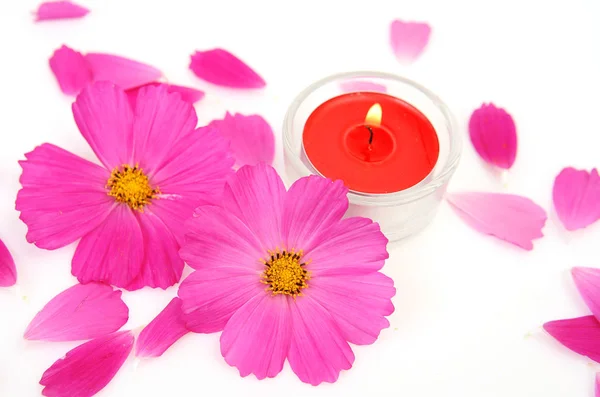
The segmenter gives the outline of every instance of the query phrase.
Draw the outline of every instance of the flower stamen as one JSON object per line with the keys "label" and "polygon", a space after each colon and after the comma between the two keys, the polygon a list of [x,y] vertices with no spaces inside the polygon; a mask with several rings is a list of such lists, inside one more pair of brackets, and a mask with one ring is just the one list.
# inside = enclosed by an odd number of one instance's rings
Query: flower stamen
{"label": "flower stamen", "polygon": [[307,280],[311,279],[309,274],[304,268],[307,263],[301,262],[302,251],[296,252],[294,250],[288,251],[284,250],[281,252],[278,250],[268,252],[269,256],[265,261],[265,270],[263,274],[261,282],[268,285],[273,295],[280,294],[286,294],[295,297],[301,294],[301,290],[308,287]]}
{"label": "flower stamen", "polygon": [[134,210],[143,211],[143,207],[150,203],[151,199],[154,199],[161,191],[157,188],[153,189],[150,185],[149,179],[137,165],[133,167],[126,164],[120,167],[116,167],[112,172],[106,186],[109,190],[108,195],[114,197],[117,202],[126,204]]}

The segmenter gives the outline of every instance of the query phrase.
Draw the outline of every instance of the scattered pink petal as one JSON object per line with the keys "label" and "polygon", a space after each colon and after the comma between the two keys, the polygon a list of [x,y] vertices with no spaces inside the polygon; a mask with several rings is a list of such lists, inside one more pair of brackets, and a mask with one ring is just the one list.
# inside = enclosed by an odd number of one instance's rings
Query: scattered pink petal
{"label": "scattered pink petal", "polygon": [[264,87],[266,83],[261,76],[233,54],[223,49],[215,49],[206,51],[197,51],[191,58],[190,68],[196,76],[210,83],[226,87],[247,89],[260,88]]}
{"label": "scattered pink petal", "polygon": [[595,379],[595,397],[600,397],[600,373],[597,373]]}
{"label": "scattered pink petal", "polygon": [[262,162],[270,165],[273,161],[275,153],[275,140],[273,132],[270,126],[265,119],[258,115],[245,116],[240,114],[231,115],[230,113],[226,113],[224,120],[215,120],[211,122],[209,126],[216,128],[224,137],[230,141],[232,151],[235,157],[237,166],[250,165],[255,165]]}
{"label": "scattered pink petal", "polygon": [[81,18],[85,16],[89,13],[89,9],[68,1],[49,1],[41,4],[35,14],[36,16],[36,22],[49,20],[72,19]]}
{"label": "scattered pink petal", "polygon": [[472,113],[469,123],[469,130],[471,142],[479,155],[483,160],[495,166],[505,169],[511,168],[515,161],[517,150],[517,135],[515,123],[511,115],[501,108],[496,107],[491,104],[484,104]]}
{"label": "scattered pink petal", "polygon": [[178,93],[181,95],[181,99],[184,101],[192,104],[200,100],[205,96],[204,92],[190,87],[154,82],[142,86],[133,88],[126,91],[129,100],[134,108],[139,90],[143,87],[150,86],[166,86],[169,93]]}
{"label": "scattered pink petal", "polygon": [[375,92],[386,93],[387,91],[386,86],[379,84],[367,81],[362,81],[350,81],[341,83],[340,86],[343,92],[347,93],[356,92]]}
{"label": "scattered pink petal", "polygon": [[588,307],[595,316],[600,320],[600,269],[584,267],[574,267],[571,272],[578,291]]}
{"label": "scattered pink petal", "polygon": [[162,312],[143,329],[138,338],[136,344],[136,357],[156,357],[160,356],[173,344],[183,336],[189,332],[185,325],[183,318],[182,305],[181,299],[176,297],[172,299]]}
{"label": "scattered pink petal", "polygon": [[76,95],[88,84],[92,82],[93,76],[91,71],[87,62],[82,54],[64,45],[55,51],[49,61],[50,67],[58,82],[62,92],[68,95]]}
{"label": "scattered pink petal", "polygon": [[544,324],[544,329],[560,343],[571,350],[579,354],[587,357],[596,362],[600,362],[600,324],[594,316],[587,316],[576,318],[552,321]]}
{"label": "scattered pink petal", "polygon": [[94,81],[110,81],[125,90],[144,85],[156,81],[162,77],[162,72],[154,67],[143,63],[119,56],[101,53],[89,53],[84,56],[94,76]]}
{"label": "scattered pink petal", "polygon": [[41,386],[45,386],[41,394],[48,397],[91,397],[101,390],[111,381],[130,354],[134,341],[134,337],[131,331],[122,331],[89,341],[71,350],[62,358],[58,360],[49,368],[45,371],[40,381]]}
{"label": "scattered pink petal", "polygon": [[12,256],[8,250],[5,244],[0,239],[0,287],[8,287],[14,285],[16,282],[17,276],[15,264]]}
{"label": "scattered pink petal", "polygon": [[591,172],[583,170],[578,170],[570,167],[562,170],[556,178],[553,187],[553,200],[555,209],[560,220],[567,230],[574,230],[584,228],[600,219],[600,177],[597,170],[593,168]]}
{"label": "scattered pink petal", "polygon": [[128,321],[128,308],[121,298],[122,292],[104,284],[91,283],[86,285],[78,284],[62,292],[52,299],[34,318],[25,331],[24,338],[31,340],[66,341],[86,340],[102,336],[116,331]]}
{"label": "scattered pink petal", "polygon": [[391,44],[392,49],[397,59],[402,63],[410,63],[416,60],[421,55],[428,43],[431,32],[431,28],[427,23],[411,22],[406,22],[399,20],[394,20],[391,24],[390,32]]}
{"label": "scattered pink petal", "polygon": [[545,210],[529,199],[521,196],[507,194],[469,192],[448,194],[447,199],[459,216],[469,225],[481,233],[494,236],[528,250],[533,250],[532,240],[543,237],[541,230],[545,224],[547,217]]}

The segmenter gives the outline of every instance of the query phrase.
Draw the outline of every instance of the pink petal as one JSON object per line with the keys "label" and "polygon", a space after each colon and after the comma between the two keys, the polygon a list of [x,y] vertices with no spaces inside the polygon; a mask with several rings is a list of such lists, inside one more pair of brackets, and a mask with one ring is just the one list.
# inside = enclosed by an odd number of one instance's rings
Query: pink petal
{"label": "pink petal", "polygon": [[504,109],[495,107],[492,103],[484,104],[472,113],[469,123],[469,131],[471,141],[475,149],[481,158],[485,161],[500,168],[507,169],[511,168],[515,161],[517,150],[517,138],[516,127],[513,118]]}
{"label": "pink petal", "polygon": [[309,280],[310,287],[305,293],[313,298],[330,313],[337,324],[345,340],[357,345],[372,344],[378,337],[381,330],[389,327],[389,322],[385,317],[393,313],[394,309],[391,299],[395,294],[394,283],[392,279],[378,272],[368,274],[348,276],[322,277],[315,277]]}
{"label": "pink petal", "polygon": [[469,225],[481,233],[494,236],[528,250],[533,250],[532,240],[543,237],[542,229],[545,224],[547,217],[544,209],[529,199],[521,196],[505,194],[469,192],[467,193],[456,193],[447,195],[448,201],[460,217]]}
{"label": "pink petal", "polygon": [[260,294],[249,301],[236,312],[227,323],[220,339],[221,345],[221,353],[229,365],[234,366],[239,370],[241,376],[244,377],[252,373],[259,379],[275,377],[281,371],[290,347],[292,324],[290,314],[289,303],[294,304],[292,299],[284,295],[274,296],[267,294]]}
{"label": "pink petal", "polygon": [[138,93],[141,88],[149,86],[166,86],[168,93],[179,93],[182,100],[191,104],[192,104],[200,100],[205,96],[205,92],[189,87],[154,82],[142,86],[133,88],[126,91],[131,104],[132,108],[135,108]]}
{"label": "pink petal", "polygon": [[385,261],[389,256],[386,248],[388,241],[381,231],[379,225],[366,218],[355,217],[342,220],[337,224],[321,233],[314,249],[305,253],[305,257],[310,262],[308,266],[312,274],[322,276],[364,274],[373,272],[382,268]]}
{"label": "pink petal", "polygon": [[49,61],[49,65],[59,84],[61,91],[68,95],[76,95],[87,85],[93,81],[93,76],[91,71],[87,62],[82,54],[64,45],[55,51]]}
{"label": "pink petal", "polygon": [[144,253],[144,242],[140,225],[133,212],[127,205],[119,204],[102,224],[81,239],[75,251],[72,262],[72,273],[82,284],[94,281],[107,283],[125,289],[140,274]]}
{"label": "pink petal", "polygon": [[347,93],[358,92],[375,92],[386,93],[387,91],[386,86],[379,84],[367,81],[347,81],[349,82],[344,82],[340,84],[340,88],[341,88],[343,92]]}
{"label": "pink petal", "polygon": [[152,206],[149,206],[144,213],[135,213],[136,217],[140,225],[143,237],[145,252],[140,273],[126,288],[128,290],[136,290],[146,286],[165,289],[180,281],[184,265],[178,253],[180,247],[172,233],[161,219],[152,212]]}
{"label": "pink petal", "polygon": [[210,125],[217,129],[231,144],[231,148],[235,157],[237,166],[248,165],[255,165],[261,163],[272,164],[275,154],[275,140],[272,129],[265,119],[258,115],[245,116],[237,113],[233,116],[228,112],[223,120],[213,120]]}
{"label": "pink petal", "polygon": [[600,397],[600,373],[597,373],[595,379],[595,397]]}
{"label": "pink petal", "polygon": [[178,298],[173,298],[167,306],[143,329],[138,338],[136,344],[136,357],[156,357],[160,356],[172,345],[183,336],[189,332],[185,326],[183,319],[183,314],[181,309],[182,301]]}
{"label": "pink petal", "polygon": [[311,298],[307,296],[303,296],[290,303],[292,322],[292,339],[288,359],[292,369],[301,381],[315,385],[325,382],[334,383],[338,378],[340,371],[350,369],[354,361],[354,354],[331,316],[324,308]]}
{"label": "pink petal", "polygon": [[42,392],[45,397],[91,397],[106,386],[116,374],[127,358],[131,351],[134,341],[134,337],[131,331],[121,331],[85,343],[71,350],[62,358],[58,360],[44,372],[40,384],[45,387]]}
{"label": "pink petal", "polygon": [[242,221],[260,241],[261,252],[262,256],[266,255],[268,250],[273,250],[282,245],[281,232],[281,222],[286,191],[284,184],[274,168],[265,164],[260,164],[256,166],[244,166],[237,171],[234,177],[229,180],[223,191],[222,206]]}
{"label": "pink petal", "polygon": [[598,318],[600,318],[600,269],[581,267],[574,267],[571,272],[574,281],[581,296],[592,313]]}
{"label": "pink petal", "polygon": [[286,194],[282,222],[282,234],[285,242],[285,246],[289,249],[303,250],[307,252],[314,248],[319,233],[339,222],[348,208],[347,189],[341,180],[333,182],[319,176],[313,175],[301,178],[294,183]]}
{"label": "pink petal", "polygon": [[254,270],[238,267],[231,267],[225,264],[221,267],[196,270],[181,283],[178,294],[183,302],[184,319],[189,329],[195,332],[208,333],[221,331],[235,312],[255,296],[260,295],[266,295],[266,285],[261,283],[261,274],[259,270]]}
{"label": "pink petal", "polygon": [[170,152],[179,141],[187,135],[192,134],[197,124],[197,118],[196,113],[192,105],[181,100],[181,96],[174,94],[169,94],[165,86],[146,86],[139,91],[135,109],[135,119],[133,125],[133,147],[136,163],[150,176],[165,163],[172,159]]}
{"label": "pink petal", "polygon": [[121,292],[107,285],[96,283],[92,283],[84,285],[77,284],[60,293],[46,304],[42,310],[38,312],[27,328],[24,335],[25,339],[33,340],[64,341],[86,340],[99,337],[116,331],[128,321],[128,308],[121,298]]}
{"label": "pink petal", "polygon": [[590,173],[584,170],[578,170],[570,167],[562,170],[556,178],[553,187],[553,200],[555,209],[560,220],[567,230],[574,230],[586,227],[600,219],[600,177],[597,170],[593,169]]}
{"label": "pink petal", "polygon": [[213,206],[200,206],[192,218],[186,222],[187,235],[185,244],[180,251],[181,258],[190,266],[195,269],[229,267],[240,268],[248,273],[258,272],[264,267],[260,261],[265,257],[266,252],[262,250],[255,236],[242,221],[229,212],[221,208]]}
{"label": "pink petal", "polygon": [[70,19],[81,18],[88,14],[89,10],[84,7],[68,1],[51,1],[41,3],[36,13],[36,22],[50,20]]}
{"label": "pink petal", "polygon": [[559,342],[571,350],[579,354],[587,357],[596,362],[600,362],[600,324],[594,316],[587,316],[577,318],[552,321],[544,324],[544,329]]}
{"label": "pink petal", "polygon": [[[162,164],[151,177],[153,183],[160,188],[162,194],[163,202],[169,200],[192,200],[195,206],[213,203],[220,199],[226,179],[230,177],[233,173],[232,167],[234,162],[227,141],[212,128],[208,127],[203,127],[184,135],[171,149],[165,156]],[[190,212],[187,217],[191,216]]]}
{"label": "pink petal", "polygon": [[12,256],[8,250],[5,244],[0,239],[0,287],[9,287],[15,284],[17,279],[16,267]]}
{"label": "pink petal", "polygon": [[19,163],[23,169],[20,179],[22,187],[17,196],[16,209],[21,212],[20,218],[28,226],[27,241],[45,249],[54,249],[62,247],[77,240],[101,224],[111,211],[114,201],[107,193],[105,187],[110,175],[108,171],[99,166],[85,160],[51,144],[43,144],[24,156],[28,159]]}
{"label": "pink petal", "polygon": [[94,81],[108,81],[113,83],[125,90],[147,84],[156,81],[162,77],[162,72],[156,68],[146,64],[119,56],[101,53],[89,53],[84,56],[93,73]]}
{"label": "pink petal", "polygon": [[411,22],[406,22],[399,20],[395,20],[391,23],[390,32],[390,40],[392,49],[397,59],[403,63],[411,63],[419,57],[429,42],[431,32],[431,28],[427,23]]}
{"label": "pink petal", "polygon": [[124,164],[132,165],[133,139],[132,135],[133,113],[125,93],[113,84],[108,82],[99,82],[86,87],[78,96],[72,107],[75,120],[81,133],[105,167],[110,170]]}
{"label": "pink petal", "polygon": [[227,87],[248,89],[265,87],[266,83],[255,71],[234,55],[227,51],[222,49],[215,49],[206,51],[197,51],[191,58],[190,68],[196,76],[210,83]]}

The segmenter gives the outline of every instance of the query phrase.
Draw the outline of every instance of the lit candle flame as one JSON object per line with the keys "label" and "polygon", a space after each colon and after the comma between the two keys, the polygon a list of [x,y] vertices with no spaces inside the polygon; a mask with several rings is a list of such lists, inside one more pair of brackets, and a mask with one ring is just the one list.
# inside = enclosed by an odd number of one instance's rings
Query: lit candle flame
{"label": "lit candle flame", "polygon": [[365,124],[375,127],[379,127],[381,123],[382,115],[382,109],[380,104],[378,103],[373,104],[367,113],[365,120]]}

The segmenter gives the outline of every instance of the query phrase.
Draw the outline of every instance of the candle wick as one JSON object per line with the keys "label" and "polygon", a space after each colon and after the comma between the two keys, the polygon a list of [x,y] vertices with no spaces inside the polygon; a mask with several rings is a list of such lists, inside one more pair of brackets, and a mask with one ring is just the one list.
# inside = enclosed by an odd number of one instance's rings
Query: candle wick
{"label": "candle wick", "polygon": [[373,140],[374,134],[372,128],[369,126],[365,126],[368,130],[370,134],[370,135],[369,139],[368,144],[371,145]]}

